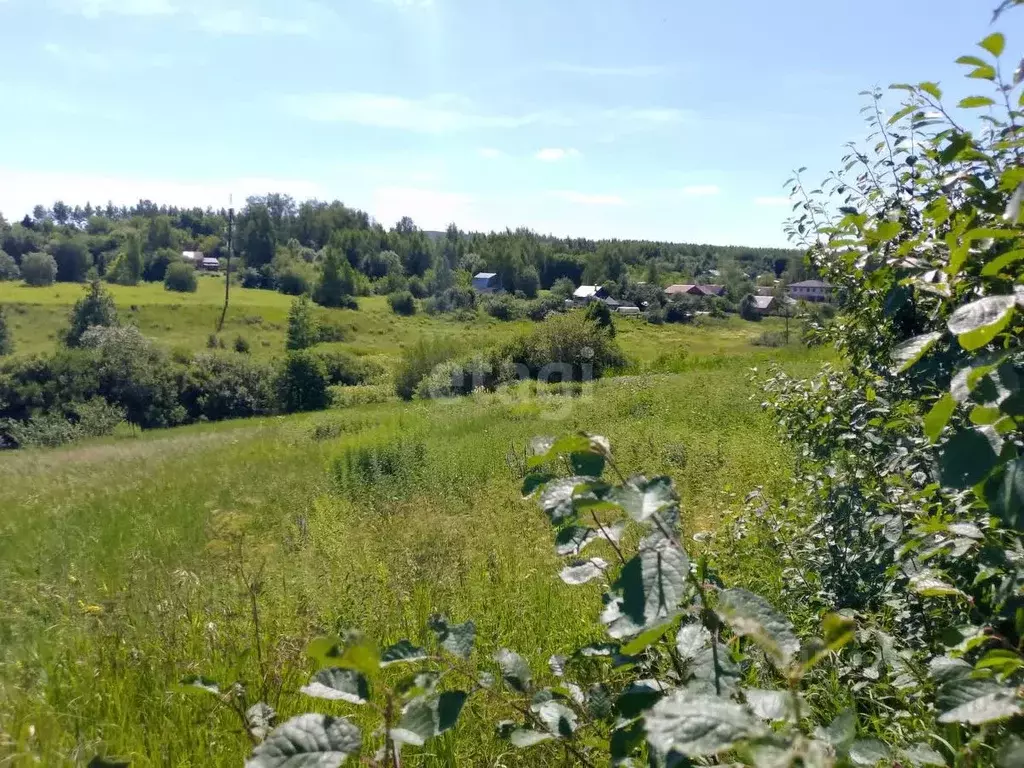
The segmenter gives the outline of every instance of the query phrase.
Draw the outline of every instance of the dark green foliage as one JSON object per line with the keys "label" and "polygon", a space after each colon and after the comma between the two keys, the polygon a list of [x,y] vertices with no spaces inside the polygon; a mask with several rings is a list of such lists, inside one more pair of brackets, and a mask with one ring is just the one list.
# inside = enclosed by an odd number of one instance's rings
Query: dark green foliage
{"label": "dark green foliage", "polygon": [[739,306],[739,315],[745,320],[758,322],[762,319],[760,313],[757,308],[753,294],[747,294],[741,300]]}
{"label": "dark green foliage", "polygon": [[285,268],[277,272],[276,282],[277,290],[287,295],[297,296],[310,294],[312,288],[312,282],[308,273],[308,267],[304,267],[297,264],[287,264]]}
{"label": "dark green foliage", "polygon": [[424,299],[429,295],[429,291],[424,281],[419,276],[413,276],[407,281],[408,289],[416,299]]}
{"label": "dark green foliage", "polygon": [[409,291],[402,291],[389,294],[388,301],[391,310],[396,314],[408,316],[414,315],[416,311],[416,304],[415,299]]}
{"label": "dark green foliage", "polygon": [[11,331],[7,323],[6,313],[2,306],[0,306],[0,357],[11,354],[14,348],[14,343]]}
{"label": "dark green foliage", "polygon": [[286,349],[291,350],[300,350],[312,346],[318,342],[318,326],[311,307],[309,300],[306,296],[301,296],[292,301],[289,313]]}
{"label": "dark green foliage", "polygon": [[327,350],[323,351],[317,351],[316,355],[322,361],[328,382],[331,386],[351,386],[360,384],[365,382],[368,374],[365,365],[356,357],[346,352],[335,350]]}
{"label": "dark green foliage", "polygon": [[81,239],[74,237],[64,237],[51,244],[50,251],[56,264],[56,280],[60,282],[84,282],[89,269],[92,265],[92,256]]}
{"label": "dark green foliage", "polygon": [[257,269],[271,262],[275,254],[277,241],[277,234],[266,205],[257,203],[247,206],[239,217],[238,227],[240,248],[247,267]]}
{"label": "dark green foliage", "polygon": [[181,256],[178,250],[171,248],[160,248],[153,253],[149,258],[143,271],[142,278],[149,282],[159,282],[164,281],[169,267],[174,263],[180,260]]}
{"label": "dark green foliage", "polygon": [[195,269],[192,265],[178,261],[170,264],[166,270],[164,281],[164,287],[168,290],[180,292],[195,292],[198,288],[198,280]]}
{"label": "dark green foliage", "polygon": [[252,361],[246,357],[221,353],[205,353],[196,356],[185,373],[179,399],[190,420],[206,419],[211,421],[265,415],[276,410],[277,402],[274,386],[274,371],[270,366]]}
{"label": "dark green foliage", "polygon": [[571,297],[576,289],[576,284],[570,279],[566,277],[559,277],[551,286],[550,290],[553,295],[563,300]]}
{"label": "dark green foliage", "polygon": [[615,334],[614,324],[611,311],[605,303],[600,301],[592,301],[587,306],[585,312],[587,319],[602,329],[606,329],[613,338]]}
{"label": "dark green foliage", "polygon": [[18,280],[21,276],[21,271],[18,264],[13,257],[4,251],[0,249],[0,281],[11,281]]}
{"label": "dark green foliage", "polygon": [[277,377],[278,398],[282,409],[288,412],[322,410],[329,405],[328,381],[326,367],[320,357],[306,350],[289,351]]}
{"label": "dark green foliage", "polygon": [[424,442],[416,436],[404,434],[389,434],[371,441],[362,441],[357,444],[345,447],[332,461],[333,477],[340,491],[350,494],[363,494],[372,493],[386,498],[397,497],[413,488],[421,473],[426,451]]}
{"label": "dark green foliage", "polygon": [[77,300],[69,315],[69,325],[62,335],[62,340],[68,347],[75,347],[81,345],[82,336],[89,329],[93,327],[116,327],[118,323],[117,310],[112,296],[105,290],[100,282],[97,280],[90,283],[83,297]]}
{"label": "dark green foliage", "polygon": [[665,322],[676,323],[687,323],[692,322],[695,316],[696,312],[702,309],[703,303],[697,297],[684,296],[680,297],[676,297],[666,303],[664,309],[664,318]]}
{"label": "dark green foliage", "polygon": [[401,399],[410,400],[415,394],[422,379],[429,375],[437,365],[452,359],[458,354],[458,348],[452,344],[438,340],[421,339],[417,343],[406,348],[395,372],[395,392]]}
{"label": "dark green foliage", "polygon": [[562,312],[564,309],[563,299],[556,296],[550,296],[542,298],[538,298],[526,304],[526,314],[532,320],[537,321],[541,321],[545,319],[552,313]]}
{"label": "dark green foliage", "polygon": [[27,253],[22,259],[21,266],[21,276],[25,283],[31,286],[38,287],[52,285],[56,278],[57,270],[57,265],[54,259],[50,254],[42,252]]}
{"label": "dark green foliage", "polygon": [[[455,286],[437,295],[431,297],[424,302],[424,309],[429,314],[436,314],[456,312],[462,310],[467,310],[475,308],[477,300],[477,293],[468,287]],[[416,292],[412,290],[414,281],[410,280],[410,289],[414,296]]]}
{"label": "dark green foliage", "polygon": [[328,248],[322,265],[322,269],[320,277],[313,294],[313,300],[318,304],[328,307],[340,307],[356,309],[357,305],[355,298],[356,290],[356,273],[338,246],[333,245]]}
{"label": "dark green foliage", "polygon": [[525,302],[506,293],[499,293],[482,298],[480,303],[487,314],[497,319],[507,321],[520,319],[525,315],[527,307]]}
{"label": "dark green foliage", "polygon": [[233,343],[233,349],[240,354],[249,354],[250,350],[250,342],[244,337],[238,334]]}
{"label": "dark green foliage", "polygon": [[9,447],[19,448],[38,447],[55,447],[84,439],[109,435],[125,420],[125,411],[119,407],[111,405],[104,399],[97,397],[84,402],[70,403],[58,411],[43,413],[24,421],[6,420],[0,419],[0,448],[7,442]]}

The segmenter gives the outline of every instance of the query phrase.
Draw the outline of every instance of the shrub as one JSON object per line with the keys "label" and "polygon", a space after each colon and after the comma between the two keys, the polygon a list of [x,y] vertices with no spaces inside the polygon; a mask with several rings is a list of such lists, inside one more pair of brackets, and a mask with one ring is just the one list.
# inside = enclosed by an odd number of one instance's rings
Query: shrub
{"label": "shrub", "polygon": [[744,320],[756,322],[760,322],[762,317],[757,307],[753,294],[747,294],[742,299],[739,306],[739,314]]}
{"label": "shrub", "polygon": [[517,320],[524,316],[526,311],[526,304],[522,299],[517,299],[505,292],[484,297],[481,302],[485,312],[492,317],[505,321]]}
{"label": "shrub", "polygon": [[322,320],[317,324],[316,331],[316,339],[317,343],[327,343],[344,341],[347,337],[347,332],[346,327],[338,323],[326,322]]}
{"label": "shrub", "polygon": [[250,351],[250,342],[244,337],[238,334],[233,343],[234,351],[240,354],[248,354]]}
{"label": "shrub", "polygon": [[5,281],[11,281],[18,280],[21,276],[21,271],[17,263],[14,258],[4,251],[0,249],[0,282]]}
{"label": "shrub", "polygon": [[56,280],[62,282],[84,282],[87,278],[87,274],[92,264],[92,257],[85,244],[80,238],[70,237],[64,237],[51,244],[50,248],[56,265]]}
{"label": "shrub", "polygon": [[410,291],[401,291],[392,293],[388,297],[388,302],[392,310],[395,314],[409,316],[414,315],[416,311],[416,306],[415,299]]}
{"label": "shrub", "polygon": [[142,278],[148,282],[163,282],[166,276],[168,268],[173,264],[181,260],[180,252],[172,248],[160,248],[154,252],[148,261],[143,271]]}
{"label": "shrub", "polygon": [[551,293],[555,296],[563,300],[571,297],[576,290],[576,286],[570,278],[562,277],[554,281],[550,289]]}
{"label": "shrub", "polygon": [[196,292],[198,285],[198,281],[195,269],[192,265],[181,262],[174,262],[167,267],[164,279],[164,289],[179,292]]}
{"label": "shrub", "polygon": [[666,311],[661,308],[648,310],[645,314],[645,317],[648,323],[655,325],[663,325],[666,321]]}
{"label": "shrub", "polygon": [[323,263],[320,278],[313,293],[313,299],[317,304],[328,307],[357,309],[358,305],[354,297],[357,292],[357,282],[356,273],[342,252],[333,245],[328,247]]}
{"label": "shrub", "polygon": [[763,331],[757,338],[753,339],[751,343],[756,346],[771,347],[781,347],[786,345],[786,338],[784,333],[780,331]]}
{"label": "shrub", "polygon": [[300,296],[292,301],[289,314],[286,344],[286,350],[300,350],[312,346],[318,342],[318,328],[309,299],[305,296]]}
{"label": "shrub", "polygon": [[612,314],[610,309],[603,301],[591,301],[588,305],[585,311],[585,316],[588,321],[597,325],[599,328],[607,330],[610,336],[614,337],[615,333],[615,329]]}
{"label": "shrub", "polygon": [[449,313],[472,309],[476,306],[477,293],[468,287],[454,286],[425,301],[424,310],[429,314]]}
{"label": "shrub", "polygon": [[540,321],[546,319],[550,314],[562,312],[564,308],[564,300],[556,296],[547,296],[549,297],[540,298],[533,300],[526,305],[526,314],[531,320]]}
{"label": "shrub", "polygon": [[321,358],[307,350],[289,351],[278,376],[277,383],[279,401],[282,409],[288,412],[319,410],[326,408],[330,402],[328,390],[327,371]]}
{"label": "shrub", "polygon": [[363,383],[367,377],[366,369],[358,357],[346,352],[335,350],[324,350],[315,353],[323,364],[327,380],[329,385],[336,385],[351,386]]}
{"label": "shrub", "polygon": [[497,359],[508,359],[531,377],[550,382],[574,380],[581,381],[601,377],[606,370],[625,365],[625,359],[607,328],[589,319],[581,312],[550,317],[536,326],[530,333],[515,340],[497,352]]}
{"label": "shrub", "polygon": [[213,420],[248,417],[268,414],[274,411],[276,406],[276,393],[274,389],[274,372],[270,366],[255,362],[245,357],[220,353],[203,353],[195,357],[185,373],[181,394],[181,403],[191,420],[202,418]]}
{"label": "shrub", "polygon": [[430,339],[421,339],[417,343],[406,348],[395,372],[395,392],[401,399],[408,400],[413,398],[422,379],[431,373],[436,366],[455,357],[459,349],[450,342]]}
{"label": "shrub", "polygon": [[292,263],[277,273],[276,285],[279,292],[288,295],[296,296],[308,294],[312,291],[313,280],[309,266]]}
{"label": "shrub", "polygon": [[418,276],[413,276],[408,279],[407,284],[408,289],[416,299],[425,299],[429,294],[429,292],[426,284],[422,278]]}
{"label": "shrub", "polygon": [[28,253],[23,257],[21,265],[21,275],[26,284],[36,287],[51,286],[55,280],[57,272],[57,264],[51,255],[42,252]]}
{"label": "shrub", "polygon": [[69,325],[62,335],[62,340],[68,347],[75,347],[80,345],[83,334],[89,329],[95,327],[116,327],[118,323],[117,311],[113,298],[103,287],[98,280],[89,284],[85,296],[77,300],[69,315]]}
{"label": "shrub", "polygon": [[423,441],[415,437],[399,433],[386,435],[345,447],[332,461],[333,477],[340,491],[358,496],[370,492],[396,496],[403,490],[413,487],[421,474],[426,454],[426,448]]}
{"label": "shrub", "polygon": [[701,306],[701,301],[694,297],[675,297],[664,306],[664,318],[665,322],[674,323],[691,323]]}
{"label": "shrub", "polygon": [[0,357],[10,354],[13,350],[13,342],[12,335],[7,323],[6,314],[2,306],[0,306]]}

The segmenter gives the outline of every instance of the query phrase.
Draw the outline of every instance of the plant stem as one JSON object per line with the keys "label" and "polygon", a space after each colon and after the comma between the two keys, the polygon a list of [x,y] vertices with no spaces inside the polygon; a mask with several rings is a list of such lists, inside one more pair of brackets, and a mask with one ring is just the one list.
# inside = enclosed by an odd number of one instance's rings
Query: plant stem
{"label": "plant stem", "polygon": [[626,561],[620,548],[614,540],[613,540],[597,517],[595,512],[591,511],[591,515],[593,520],[604,537],[615,551],[622,565],[625,565]]}

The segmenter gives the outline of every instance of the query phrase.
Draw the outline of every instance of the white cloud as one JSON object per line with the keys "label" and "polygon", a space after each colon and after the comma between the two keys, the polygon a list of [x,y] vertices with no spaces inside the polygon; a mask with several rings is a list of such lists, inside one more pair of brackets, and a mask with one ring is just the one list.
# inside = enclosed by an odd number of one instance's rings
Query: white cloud
{"label": "white cloud", "polygon": [[605,206],[619,206],[624,205],[627,203],[621,196],[613,194],[594,194],[582,193],[574,191],[561,190],[550,192],[551,195],[567,202],[584,205]]}
{"label": "white cloud", "polygon": [[504,156],[504,152],[502,150],[494,148],[481,148],[477,151],[479,156],[486,159],[496,159]]}
{"label": "white cloud", "polygon": [[516,113],[492,113],[479,109],[466,98],[451,94],[438,94],[420,98],[352,91],[294,94],[283,97],[281,103],[283,109],[298,117],[319,122],[341,122],[380,128],[390,128],[423,133],[438,134],[487,129],[513,129],[531,125],[592,128],[598,125],[616,134],[673,124],[686,120],[688,113],[674,108],[630,108],[598,109],[582,107],[567,111],[547,109]]}
{"label": "white cloud", "polygon": [[562,148],[545,148],[538,151],[535,156],[536,159],[546,162],[556,162],[565,159],[579,157],[581,152],[573,148],[564,149]]}
{"label": "white cloud", "polygon": [[789,197],[783,196],[763,196],[759,197],[756,197],[754,201],[755,205],[765,207],[778,207],[790,205],[791,201]]}
{"label": "white cloud", "polygon": [[606,66],[598,65],[585,65],[560,62],[546,67],[551,71],[590,76],[652,77],[663,74],[669,71],[667,67],[659,65]]}
{"label": "white cloud", "polygon": [[718,195],[721,190],[717,185],[711,184],[705,185],[694,185],[683,187],[681,191],[684,195],[697,197]]}
{"label": "white cloud", "polygon": [[350,123],[372,127],[401,129],[417,132],[437,134],[488,128],[515,128],[539,122],[553,120],[552,116],[539,113],[519,115],[488,115],[477,112],[461,98],[449,95],[435,96],[420,100],[372,93],[349,92],[345,93],[326,93],[287,97],[284,101],[285,108],[294,114],[314,121]]}
{"label": "white cloud", "polygon": [[443,230],[449,223],[456,221],[463,229],[473,229],[481,227],[472,210],[473,198],[465,194],[420,187],[384,187],[373,189],[370,211],[377,220],[385,226],[389,226],[406,216],[411,217],[419,227],[431,230]]}
{"label": "white cloud", "polygon": [[320,185],[303,180],[254,177],[246,177],[206,182],[182,181],[167,179],[83,174],[59,172],[30,172],[0,168],[0,210],[8,220],[19,219],[37,204],[50,204],[59,198],[70,205],[87,203],[104,204],[109,201],[119,205],[130,205],[144,198],[163,204],[193,207],[222,207],[228,204],[229,196],[233,195],[236,205],[242,203],[246,197],[276,191],[289,194],[298,199],[324,196],[324,190]]}

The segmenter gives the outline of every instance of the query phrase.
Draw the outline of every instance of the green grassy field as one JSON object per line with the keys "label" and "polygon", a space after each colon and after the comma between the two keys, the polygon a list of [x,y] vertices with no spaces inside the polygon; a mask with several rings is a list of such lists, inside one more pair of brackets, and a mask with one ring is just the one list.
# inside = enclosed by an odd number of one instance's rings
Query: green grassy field
{"label": "green grassy field", "polygon": [[[352,706],[308,699],[296,692],[315,668],[302,652],[310,636],[360,627],[383,645],[404,637],[418,643],[427,641],[426,618],[435,611],[478,622],[478,660],[504,645],[523,653],[543,676],[548,655],[600,638],[598,588],[569,588],[558,579],[549,526],[532,503],[522,501],[506,456],[533,436],[581,429],[608,435],[623,472],[670,473],[679,484],[687,533],[709,529],[756,484],[780,491],[789,481],[791,459],[751,396],[750,369],[774,361],[804,373],[818,366],[826,353],[796,347],[767,350],[749,342],[773,323],[715,322],[706,327],[659,326],[619,320],[619,341],[633,364],[626,375],[592,384],[577,398],[530,387],[445,401],[365,405],[308,415],[203,425],[113,438],[58,450],[0,453],[0,765],[77,765],[98,753],[128,757],[134,766],[241,765],[249,744],[226,708],[172,690],[182,676],[201,673],[224,682],[266,680],[268,696],[283,718],[306,710],[364,716]],[[516,327],[487,319],[468,324],[423,317],[396,318],[377,297],[357,311],[330,312],[352,329],[342,347],[394,360],[403,346],[423,335],[449,335],[466,343],[493,344]],[[407,757],[407,765],[565,765],[564,754],[543,746],[519,754],[493,737],[493,724],[510,713],[474,697],[455,731]],[[143,330],[170,344],[202,349],[216,310],[218,284],[204,280],[198,294],[180,297],[154,287],[112,288],[120,310],[132,306]],[[0,300],[26,308],[15,337],[24,351],[45,351],[80,286],[30,289],[0,284]],[[280,351],[288,299],[275,293],[237,290],[232,322],[259,315],[258,333]],[[260,574],[258,645],[241,574]],[[384,453],[392,455],[395,471],[383,477],[365,469]],[[177,320],[194,314],[202,322],[182,328]]]}

